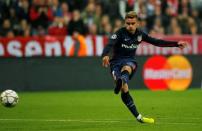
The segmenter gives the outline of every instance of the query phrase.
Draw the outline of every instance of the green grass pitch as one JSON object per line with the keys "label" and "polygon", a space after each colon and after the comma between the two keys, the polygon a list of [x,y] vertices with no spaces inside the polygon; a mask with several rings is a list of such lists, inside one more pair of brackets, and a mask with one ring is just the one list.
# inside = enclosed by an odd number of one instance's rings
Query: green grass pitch
{"label": "green grass pitch", "polygon": [[187,130],[198,131],[202,131],[202,91],[194,89],[195,90],[190,90],[181,92],[165,91],[154,92],[147,90],[131,90],[131,93],[139,110],[143,115],[155,118],[155,124],[144,124],[138,123],[123,104],[120,98],[120,95],[114,95],[112,90],[104,91],[75,91],[53,92],[37,92],[27,93],[29,92],[19,93],[20,100],[17,106],[13,108],[6,108],[0,105],[0,131],[183,131]]}

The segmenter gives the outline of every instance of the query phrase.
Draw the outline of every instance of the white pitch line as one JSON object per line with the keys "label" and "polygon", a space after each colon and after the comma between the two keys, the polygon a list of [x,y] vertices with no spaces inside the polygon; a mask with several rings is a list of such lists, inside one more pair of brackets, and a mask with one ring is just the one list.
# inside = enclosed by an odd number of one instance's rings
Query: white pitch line
{"label": "white pitch line", "polygon": [[201,125],[202,123],[198,123],[184,122],[170,122],[160,123],[156,122],[155,124],[162,125]]}
{"label": "white pitch line", "polygon": [[[195,117],[197,118],[185,117],[179,118],[181,117],[177,118],[178,119],[191,120],[198,120],[202,119],[202,118],[199,118]],[[177,119],[174,117],[170,118],[172,117],[168,118],[170,117],[156,117],[156,119],[163,119],[168,120]]]}
{"label": "white pitch line", "polygon": [[120,122],[122,121],[116,120],[92,120],[88,119],[84,120],[85,119],[81,120],[75,119],[76,120],[70,119],[0,119],[0,121],[30,121],[37,122],[35,121],[48,122],[76,122],[91,123],[104,123],[102,122],[107,123],[115,123]]}
{"label": "white pitch line", "polygon": [[[79,119],[81,120],[77,119],[2,119],[1,117],[0,121],[16,121],[31,122],[29,121],[36,122],[74,122],[89,123],[120,123],[125,121],[126,122],[133,121],[135,120],[124,119],[120,120],[122,119],[118,120],[108,119],[99,120],[89,119],[84,120],[86,119]],[[202,123],[198,123],[186,122],[162,122],[158,121],[154,124],[161,125],[201,125]]]}

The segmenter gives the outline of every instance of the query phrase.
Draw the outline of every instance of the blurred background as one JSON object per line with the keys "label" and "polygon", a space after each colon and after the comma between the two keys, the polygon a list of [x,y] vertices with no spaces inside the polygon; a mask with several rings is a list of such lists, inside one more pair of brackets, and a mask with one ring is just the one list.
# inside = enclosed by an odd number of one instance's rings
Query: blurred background
{"label": "blurred background", "polygon": [[[183,79],[187,79],[189,76],[190,82],[182,89],[193,88],[201,88],[202,84],[202,62],[201,58],[202,52],[202,0],[0,0],[0,90],[9,88],[17,90],[67,90],[71,89],[75,90],[80,89],[112,89],[113,83],[109,72],[101,67],[101,60],[100,56],[104,47],[107,43],[108,37],[124,25],[124,17],[127,12],[133,10],[139,14],[140,28],[149,34],[158,38],[169,40],[185,40],[190,43],[186,49],[182,50],[174,48],[164,48],[156,47],[144,43],[140,45],[137,51],[137,60],[139,63],[139,68],[134,79],[131,83],[132,88],[147,89],[148,85],[145,81],[144,74],[144,66],[148,59],[154,55],[164,55],[168,60],[170,56],[183,55],[190,65],[188,77],[184,76]],[[167,81],[166,78],[157,78]],[[171,78],[176,80],[176,77]]]}
{"label": "blurred background", "polygon": [[200,0],[0,0],[0,37],[8,37],[25,36],[23,37],[42,35],[48,35],[59,36],[72,35],[75,30],[84,35],[109,35],[115,31],[123,25],[123,19],[127,11],[134,10],[139,14],[140,18],[140,25],[142,29],[146,32],[151,34],[176,35],[187,34],[194,35],[202,33],[202,1]]}

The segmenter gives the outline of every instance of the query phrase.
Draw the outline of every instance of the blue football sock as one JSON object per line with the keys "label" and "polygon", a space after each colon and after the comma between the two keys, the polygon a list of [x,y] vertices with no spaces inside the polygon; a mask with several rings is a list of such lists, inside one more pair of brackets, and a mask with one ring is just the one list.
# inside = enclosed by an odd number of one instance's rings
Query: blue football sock
{"label": "blue football sock", "polygon": [[123,93],[122,91],[121,97],[123,102],[135,117],[137,118],[139,114],[137,110],[133,100],[130,94],[128,93],[130,92]]}

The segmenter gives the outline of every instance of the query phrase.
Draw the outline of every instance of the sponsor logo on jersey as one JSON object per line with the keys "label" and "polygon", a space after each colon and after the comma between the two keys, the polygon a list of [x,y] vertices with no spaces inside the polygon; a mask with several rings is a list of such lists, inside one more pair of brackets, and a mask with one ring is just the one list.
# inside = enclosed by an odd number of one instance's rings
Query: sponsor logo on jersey
{"label": "sponsor logo on jersey", "polygon": [[138,47],[138,45],[134,44],[129,45],[123,44],[122,43],[121,47],[129,49],[134,49]]}

